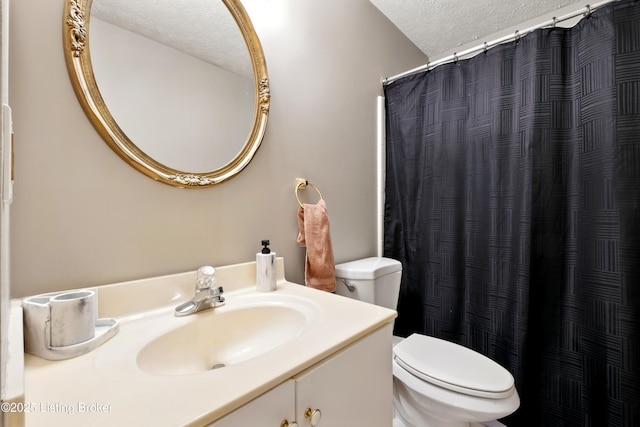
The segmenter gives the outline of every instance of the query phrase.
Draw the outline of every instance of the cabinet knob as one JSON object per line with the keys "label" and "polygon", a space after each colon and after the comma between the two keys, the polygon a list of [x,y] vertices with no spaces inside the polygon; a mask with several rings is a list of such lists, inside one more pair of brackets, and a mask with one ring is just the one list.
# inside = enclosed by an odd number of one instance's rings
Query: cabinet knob
{"label": "cabinet knob", "polygon": [[321,412],[319,409],[315,409],[307,408],[305,411],[304,415],[309,421],[310,426],[314,427],[318,425],[321,419]]}
{"label": "cabinet knob", "polygon": [[283,420],[280,426],[281,427],[298,427],[298,424],[294,421],[295,422],[290,422],[286,419],[284,420]]}

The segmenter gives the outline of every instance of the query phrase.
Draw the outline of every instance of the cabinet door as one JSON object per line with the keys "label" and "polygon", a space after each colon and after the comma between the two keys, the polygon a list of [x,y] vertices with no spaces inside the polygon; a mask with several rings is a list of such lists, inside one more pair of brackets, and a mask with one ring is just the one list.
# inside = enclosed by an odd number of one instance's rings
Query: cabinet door
{"label": "cabinet door", "polygon": [[[388,427],[392,425],[392,367],[391,363],[392,351],[392,325],[388,324],[324,361],[295,377],[296,385],[296,421],[300,427],[316,426],[337,427]],[[312,422],[305,415],[307,409],[320,411],[317,423]]]}
{"label": "cabinet door", "polygon": [[280,427],[284,420],[291,422],[294,420],[294,404],[295,384],[293,380],[288,380],[253,400],[231,413],[207,426],[208,427],[247,427],[251,426],[270,427]]}

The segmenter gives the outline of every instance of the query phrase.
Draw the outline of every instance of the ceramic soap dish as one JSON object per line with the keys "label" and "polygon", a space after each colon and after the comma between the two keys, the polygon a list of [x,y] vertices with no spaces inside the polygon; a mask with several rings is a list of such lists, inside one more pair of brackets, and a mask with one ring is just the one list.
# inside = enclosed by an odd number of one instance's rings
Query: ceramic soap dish
{"label": "ceramic soap dish", "polygon": [[49,360],[61,360],[76,357],[93,350],[115,335],[119,329],[119,324],[117,320],[109,318],[97,319],[97,295],[95,290],[78,290],[45,294],[27,298],[23,301],[25,352]]}

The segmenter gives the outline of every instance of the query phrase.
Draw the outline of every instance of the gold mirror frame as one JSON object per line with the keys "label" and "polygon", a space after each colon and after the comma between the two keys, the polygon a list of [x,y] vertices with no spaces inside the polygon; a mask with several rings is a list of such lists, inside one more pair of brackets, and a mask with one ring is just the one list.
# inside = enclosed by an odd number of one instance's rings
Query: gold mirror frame
{"label": "gold mirror frame", "polygon": [[270,104],[270,90],[265,58],[260,41],[244,8],[239,0],[222,0],[227,7],[237,24],[247,45],[253,68],[256,98],[252,128],[246,142],[240,151],[229,163],[218,169],[209,172],[199,173],[177,170],[160,163],[146,154],[135,145],[121,129],[106,106],[96,83],[90,58],[88,39],[89,29],[89,12],[93,0],[67,0],[65,4],[63,30],[64,55],[72,85],[82,107],[92,124],[111,149],[130,165],[147,176],[169,185],[188,188],[203,188],[220,183],[234,176],[247,166],[260,146],[265,133]]}

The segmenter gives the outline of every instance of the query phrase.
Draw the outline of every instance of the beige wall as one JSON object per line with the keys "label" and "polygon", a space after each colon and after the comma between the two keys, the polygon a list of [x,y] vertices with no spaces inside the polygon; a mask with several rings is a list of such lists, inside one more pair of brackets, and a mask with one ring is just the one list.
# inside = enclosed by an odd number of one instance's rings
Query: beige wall
{"label": "beige wall", "polygon": [[[427,59],[366,0],[248,0],[245,4],[263,44],[271,81],[272,105],[266,137],[254,160],[238,177],[212,188],[196,190],[177,189],[151,180],[121,161],[99,137],[83,113],[70,84],[62,52],[63,0],[12,0],[10,14],[10,100],[14,113],[15,147],[15,199],[12,208],[12,294],[19,296],[192,270],[204,264],[221,265],[254,260],[261,239],[270,238],[274,250],[285,258],[287,279],[302,283],[304,252],[295,242],[297,231],[294,177],[306,177],[320,188],[328,205],[336,262],[375,255],[376,242],[375,181],[375,104],[382,78],[425,63]],[[273,19],[264,20],[266,7],[278,13]],[[303,196],[314,202],[316,196],[308,190]]]}

